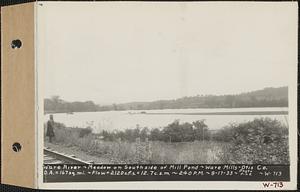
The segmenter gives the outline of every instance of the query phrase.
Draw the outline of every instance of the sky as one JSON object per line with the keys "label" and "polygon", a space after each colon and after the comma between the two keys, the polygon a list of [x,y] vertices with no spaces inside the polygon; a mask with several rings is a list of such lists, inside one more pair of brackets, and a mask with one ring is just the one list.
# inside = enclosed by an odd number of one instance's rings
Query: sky
{"label": "sky", "polygon": [[192,96],[206,94],[235,94],[270,87],[288,86],[291,81],[290,77],[295,71],[297,55],[297,13],[296,6],[290,3],[201,3],[134,3],[104,3],[99,2],[81,3],[45,2],[38,6],[38,21],[37,25],[38,37],[38,63],[43,74],[44,94],[45,99],[57,94],[66,101],[84,101],[91,100],[98,104],[123,103],[137,101],[151,101],[165,99],[174,99],[186,96]]}

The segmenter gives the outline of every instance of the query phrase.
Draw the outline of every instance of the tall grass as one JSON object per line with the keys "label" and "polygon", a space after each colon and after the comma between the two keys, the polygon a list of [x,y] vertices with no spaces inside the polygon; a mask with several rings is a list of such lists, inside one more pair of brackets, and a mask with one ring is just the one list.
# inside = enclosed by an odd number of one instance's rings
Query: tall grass
{"label": "tall grass", "polygon": [[184,142],[172,143],[157,141],[138,141],[133,142],[121,141],[104,141],[97,139],[97,135],[90,134],[83,137],[79,137],[80,133],[80,130],[73,128],[56,128],[55,133],[56,137],[54,142],[70,147],[75,147],[91,155],[97,156],[108,159],[110,163],[128,163],[132,164],[139,163],[148,164],[146,163],[157,164],[173,163],[184,164],[188,163],[192,164],[203,163],[201,164],[210,163],[226,163],[226,158],[224,158],[224,154],[228,153],[226,147],[228,143],[221,142],[205,141]]}
{"label": "tall grass", "polygon": [[91,155],[98,156],[107,159],[109,163],[120,164],[133,164],[137,163],[150,164],[237,164],[251,164],[255,163],[272,164],[289,164],[288,143],[288,129],[277,121],[266,118],[267,119],[257,119],[244,123],[230,125],[211,135],[211,140],[183,142],[152,141],[136,139],[135,143],[119,139],[112,141],[106,141],[99,139],[99,135],[95,134],[85,129],[73,128],[67,128],[63,126],[59,126],[55,128],[55,141],[60,144],[69,147],[74,147]]}

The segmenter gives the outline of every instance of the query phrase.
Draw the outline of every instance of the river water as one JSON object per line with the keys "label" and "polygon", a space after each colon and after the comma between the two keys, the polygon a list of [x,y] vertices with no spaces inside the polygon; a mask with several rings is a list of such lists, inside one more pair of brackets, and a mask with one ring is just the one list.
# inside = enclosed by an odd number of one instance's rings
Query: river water
{"label": "river water", "polygon": [[[119,111],[88,112],[76,112],[72,114],[60,113],[53,114],[55,122],[63,123],[69,127],[79,127],[83,128],[88,126],[92,127],[95,133],[105,130],[109,131],[118,130],[124,130],[128,128],[144,127],[153,128],[161,128],[171,123],[175,120],[179,120],[181,122],[191,122],[204,119],[210,130],[214,130],[219,129],[231,123],[238,123],[245,122],[262,117],[267,117],[281,121],[283,124],[287,125],[288,115],[279,114],[275,115],[240,115],[232,114],[228,115],[208,114],[203,115],[198,113],[209,113],[232,112],[248,112],[259,111],[257,112],[269,111],[273,112],[278,111],[288,111],[288,108],[222,108],[206,109],[200,108],[202,109],[175,109],[153,110],[141,110]],[[49,114],[45,114],[45,123],[49,118]]]}

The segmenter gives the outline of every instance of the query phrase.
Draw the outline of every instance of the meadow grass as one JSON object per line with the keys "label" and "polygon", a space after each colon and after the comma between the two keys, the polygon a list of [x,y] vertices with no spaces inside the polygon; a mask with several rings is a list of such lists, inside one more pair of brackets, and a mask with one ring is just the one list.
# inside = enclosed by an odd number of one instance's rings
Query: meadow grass
{"label": "meadow grass", "polygon": [[132,164],[136,163],[167,164],[187,164],[226,163],[226,156],[229,143],[224,142],[208,141],[179,142],[173,143],[158,141],[137,142],[117,141],[105,141],[97,139],[96,135],[90,134],[80,138],[80,129],[72,128],[57,128],[55,131],[55,141],[57,144],[61,144],[68,147],[75,147],[91,155],[108,158],[110,163],[130,163]]}
{"label": "meadow grass", "polygon": [[138,139],[134,142],[118,139],[111,141],[104,140],[99,138],[100,134],[93,134],[91,130],[80,128],[68,128],[62,125],[56,126],[54,130],[55,134],[55,141],[57,144],[75,148],[87,153],[87,154],[104,158],[109,162],[115,164],[199,164],[283,164],[289,164],[288,133],[288,129],[276,121],[269,119],[257,119],[253,121],[230,126],[220,130],[216,133],[212,134],[209,140],[200,141],[196,140],[188,142],[179,142],[151,141]]}

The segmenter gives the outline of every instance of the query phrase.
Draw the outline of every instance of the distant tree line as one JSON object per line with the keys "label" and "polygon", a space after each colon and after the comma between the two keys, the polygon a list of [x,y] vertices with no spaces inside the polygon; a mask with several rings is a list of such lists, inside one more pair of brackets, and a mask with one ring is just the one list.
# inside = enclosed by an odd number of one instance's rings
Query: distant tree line
{"label": "distant tree line", "polygon": [[58,96],[54,96],[49,99],[48,98],[44,99],[44,108],[45,112],[53,113],[66,112],[64,113],[71,112],[86,112],[99,111],[100,109],[98,105],[96,105],[93,101],[77,102],[79,101],[73,102],[67,102],[63,100]]}
{"label": "distant tree line", "polygon": [[234,95],[222,95],[218,96],[212,95],[199,95],[191,97],[185,97],[173,100],[163,100],[151,102],[138,102],[122,104],[112,107],[111,105],[111,109],[116,108],[119,110],[137,110],[160,109],[173,109],[196,108],[227,108],[258,107],[288,107],[288,87],[281,87],[279,88],[264,88],[266,89],[251,92]]}
{"label": "distant tree line", "polygon": [[46,112],[76,112],[99,111],[126,110],[139,110],[162,109],[173,109],[196,108],[225,108],[258,107],[288,107],[288,87],[280,87],[278,88],[266,88],[261,90],[245,93],[234,95],[221,95],[217,96],[213,95],[199,95],[191,97],[185,97],[173,100],[164,100],[149,102],[135,102],[120,104],[104,105],[102,106],[98,105],[91,101],[81,102],[67,102],[59,98],[59,96],[54,96],[49,99],[45,99],[44,106]]}

